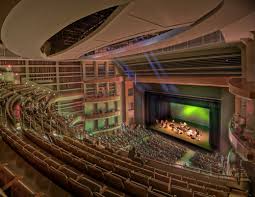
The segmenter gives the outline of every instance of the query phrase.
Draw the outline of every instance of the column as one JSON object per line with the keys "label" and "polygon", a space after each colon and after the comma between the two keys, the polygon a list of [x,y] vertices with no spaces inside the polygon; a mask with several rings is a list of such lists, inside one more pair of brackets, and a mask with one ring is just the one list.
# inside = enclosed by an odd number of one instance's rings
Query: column
{"label": "column", "polygon": [[29,80],[29,63],[28,62],[30,61],[26,60],[25,59],[26,64],[25,62],[25,70],[26,76],[26,80]]}
{"label": "column", "polygon": [[108,77],[109,76],[108,71],[109,73],[109,62],[107,60],[105,63],[105,76]]}
{"label": "column", "polygon": [[237,96],[235,96],[235,114],[241,114],[241,98]]}
{"label": "column", "polygon": [[[246,48],[245,53],[245,57],[244,55],[246,65],[245,68],[245,74],[246,80],[251,86],[255,86],[255,45],[255,41],[249,38],[241,39],[241,40],[245,45]],[[245,113],[246,117],[246,129],[249,130],[255,131],[255,100],[253,99],[246,99],[246,105],[245,109],[246,109]],[[255,31],[251,31],[251,32],[255,38]]]}
{"label": "column", "polygon": [[96,61],[94,61],[94,70],[95,76],[97,79],[98,75],[98,62]]}
{"label": "column", "polygon": [[56,89],[58,93],[60,90],[60,89],[59,82],[60,84],[59,75],[59,64],[60,63],[56,62]]}

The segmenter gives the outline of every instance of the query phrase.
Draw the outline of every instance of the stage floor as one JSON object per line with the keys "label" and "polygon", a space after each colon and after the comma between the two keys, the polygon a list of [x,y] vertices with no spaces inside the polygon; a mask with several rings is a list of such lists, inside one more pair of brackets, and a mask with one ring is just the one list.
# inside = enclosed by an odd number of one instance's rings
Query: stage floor
{"label": "stage floor", "polygon": [[[170,128],[169,127],[165,128],[160,127],[160,124],[150,125],[150,129],[161,132],[174,137],[185,141],[190,143],[208,150],[212,150],[210,145],[209,142],[209,131],[206,131],[199,129],[201,134],[203,134],[200,136],[200,140],[196,139],[193,139],[185,133],[181,134],[179,134],[175,132]],[[194,127],[190,127],[193,129],[194,129]]]}

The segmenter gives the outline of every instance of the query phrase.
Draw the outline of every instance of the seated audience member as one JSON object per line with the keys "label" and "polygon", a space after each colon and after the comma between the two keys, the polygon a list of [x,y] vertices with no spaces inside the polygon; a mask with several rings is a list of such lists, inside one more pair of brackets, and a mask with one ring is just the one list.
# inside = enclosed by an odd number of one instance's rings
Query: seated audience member
{"label": "seated audience member", "polygon": [[135,147],[131,147],[133,148],[129,151],[128,156],[132,161],[135,157],[136,152]]}

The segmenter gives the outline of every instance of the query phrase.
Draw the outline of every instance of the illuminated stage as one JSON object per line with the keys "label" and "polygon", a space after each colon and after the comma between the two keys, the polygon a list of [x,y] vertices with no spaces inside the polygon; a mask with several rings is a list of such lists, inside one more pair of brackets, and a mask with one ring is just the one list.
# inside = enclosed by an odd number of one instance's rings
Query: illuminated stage
{"label": "illuminated stage", "polygon": [[[197,138],[193,138],[187,135],[187,133],[183,132],[181,134],[177,132],[173,129],[169,127],[163,128],[164,127],[160,127],[160,122],[159,124],[155,124],[150,126],[150,129],[169,135],[174,137],[185,141],[208,150],[212,150],[210,145],[209,142],[209,131],[199,129],[200,133],[200,136]],[[191,126],[189,127],[193,130],[198,129],[196,128]],[[176,124],[178,124],[177,122]]]}

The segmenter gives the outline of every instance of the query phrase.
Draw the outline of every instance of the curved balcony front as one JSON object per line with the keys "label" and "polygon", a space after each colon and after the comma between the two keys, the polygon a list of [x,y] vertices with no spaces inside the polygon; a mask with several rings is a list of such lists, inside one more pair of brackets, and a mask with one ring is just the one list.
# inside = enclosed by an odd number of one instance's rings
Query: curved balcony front
{"label": "curved balcony front", "polygon": [[255,133],[243,132],[239,132],[232,127],[230,122],[229,129],[229,139],[232,146],[235,150],[235,151],[242,159],[250,161],[255,162]]}
{"label": "curved balcony front", "polygon": [[107,101],[116,101],[120,100],[120,96],[118,95],[112,95],[114,96],[110,96],[94,97],[88,97],[84,99],[84,102],[87,103],[95,103]]}
{"label": "curved balcony front", "polygon": [[107,112],[97,113],[86,115],[84,117],[85,120],[90,120],[103,119],[112,117],[117,116],[121,115],[120,114],[120,111],[119,110],[117,111]]}
{"label": "curved balcony front", "polygon": [[90,134],[93,135],[99,135],[107,133],[105,132],[109,133],[113,132],[119,129],[120,129],[121,125],[115,125],[117,126],[112,126],[108,128],[104,128],[97,130],[94,131]]}
{"label": "curved balcony front", "polygon": [[229,87],[229,91],[233,94],[237,96],[242,97],[249,99],[255,99],[255,83],[253,82],[248,82],[244,79],[246,78],[232,78],[228,80]]}

